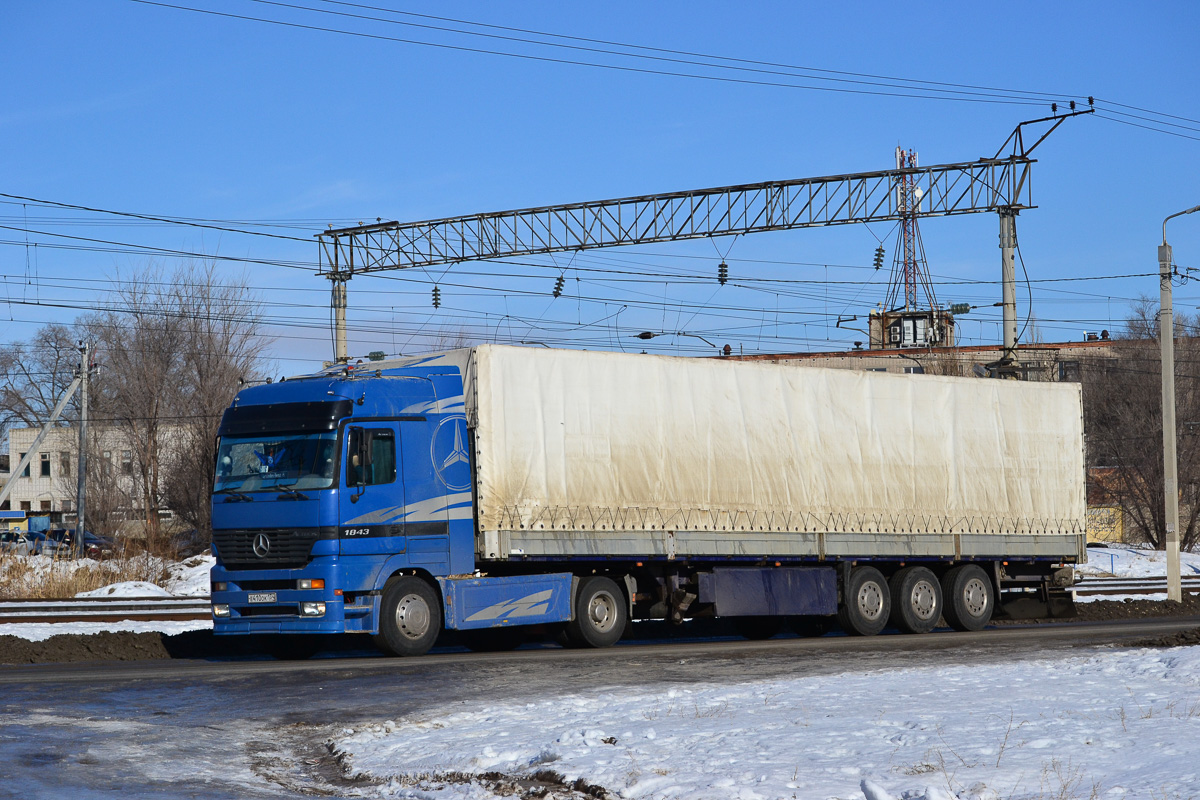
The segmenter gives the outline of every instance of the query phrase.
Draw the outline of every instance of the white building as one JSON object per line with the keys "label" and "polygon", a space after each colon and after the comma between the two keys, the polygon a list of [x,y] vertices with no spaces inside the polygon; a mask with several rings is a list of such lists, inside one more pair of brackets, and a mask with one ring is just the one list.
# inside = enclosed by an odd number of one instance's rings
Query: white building
{"label": "white building", "polygon": [[[50,515],[52,524],[74,525],[76,510],[78,463],[78,429],[74,427],[56,427],[50,429],[23,470],[18,474],[7,499],[0,509],[25,511],[30,515]],[[88,433],[92,441],[87,468],[90,475],[102,475],[107,489],[117,499],[119,517],[132,520],[144,519],[143,500],[134,451],[122,430],[112,427],[91,426]],[[13,428],[8,431],[9,446],[8,463],[0,468],[0,485],[6,484],[25,453],[29,452],[41,428]],[[160,510],[159,516],[167,520],[173,516],[170,511]],[[89,491],[94,493],[96,482],[89,479]],[[89,499],[89,507],[100,498]]]}

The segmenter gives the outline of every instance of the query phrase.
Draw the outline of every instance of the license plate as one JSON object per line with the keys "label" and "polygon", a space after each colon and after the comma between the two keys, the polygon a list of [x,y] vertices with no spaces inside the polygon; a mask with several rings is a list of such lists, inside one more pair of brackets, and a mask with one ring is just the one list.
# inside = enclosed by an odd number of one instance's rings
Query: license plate
{"label": "license plate", "polygon": [[277,593],[273,592],[262,592],[258,593],[249,593],[246,600],[250,603],[273,603],[277,601]]}

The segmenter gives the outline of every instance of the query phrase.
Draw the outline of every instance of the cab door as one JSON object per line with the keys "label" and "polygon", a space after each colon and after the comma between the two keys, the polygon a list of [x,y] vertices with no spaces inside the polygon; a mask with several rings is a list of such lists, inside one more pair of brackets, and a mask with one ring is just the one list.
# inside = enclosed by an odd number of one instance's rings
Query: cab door
{"label": "cab door", "polygon": [[402,449],[396,423],[379,422],[348,425],[345,429],[339,481],[339,525],[340,551],[343,555],[404,553],[406,549],[403,518],[405,502],[405,486],[401,469]]}

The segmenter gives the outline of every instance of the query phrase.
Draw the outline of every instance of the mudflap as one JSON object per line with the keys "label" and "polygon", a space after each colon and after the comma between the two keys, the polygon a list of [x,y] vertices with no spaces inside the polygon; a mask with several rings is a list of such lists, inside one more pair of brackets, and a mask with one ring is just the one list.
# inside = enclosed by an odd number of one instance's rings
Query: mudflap
{"label": "mudflap", "polygon": [[442,591],[445,614],[445,627],[449,629],[466,630],[570,621],[572,616],[575,576],[570,573],[500,577],[437,578]]}
{"label": "mudflap", "polygon": [[1004,618],[1016,620],[1070,618],[1078,616],[1073,593],[1062,589],[1052,589],[1045,593],[1045,600],[1040,597],[1041,593],[1029,593],[1009,592],[1001,595],[999,610]]}

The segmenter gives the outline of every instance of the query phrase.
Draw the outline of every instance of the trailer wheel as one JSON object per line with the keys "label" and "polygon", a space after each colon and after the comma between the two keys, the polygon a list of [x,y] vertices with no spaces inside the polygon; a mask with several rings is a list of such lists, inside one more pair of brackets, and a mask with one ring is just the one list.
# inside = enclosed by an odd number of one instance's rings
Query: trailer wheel
{"label": "trailer wheel", "polygon": [[843,587],[843,598],[838,610],[838,621],[848,635],[875,635],[882,631],[888,622],[890,611],[890,594],[887,582],[881,573],[873,567],[857,567],[851,572],[847,585]]}
{"label": "trailer wheel", "polygon": [[441,630],[442,615],[440,602],[436,593],[429,584],[414,576],[402,576],[388,581],[382,594],[379,633],[374,636],[375,644],[385,653],[396,656],[415,656],[424,654],[433,646]]}
{"label": "trailer wheel", "polygon": [[591,577],[580,580],[576,597],[574,619],[567,624],[565,631],[568,641],[574,646],[599,648],[613,645],[622,637],[628,620],[625,597],[615,582],[605,577]]}
{"label": "trailer wheel", "polygon": [[952,567],[943,577],[941,582],[945,603],[943,614],[947,623],[953,628],[960,631],[979,631],[991,620],[994,602],[992,585],[985,572],[977,565],[969,564]]}
{"label": "trailer wheel", "polygon": [[734,628],[740,636],[749,640],[764,640],[772,638],[780,633],[783,628],[784,618],[780,616],[746,616],[732,618]]}
{"label": "trailer wheel", "polygon": [[943,596],[941,585],[933,572],[924,567],[915,566],[901,569],[889,580],[892,608],[890,622],[904,632],[917,634],[930,632],[935,626],[942,614]]}

